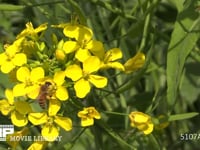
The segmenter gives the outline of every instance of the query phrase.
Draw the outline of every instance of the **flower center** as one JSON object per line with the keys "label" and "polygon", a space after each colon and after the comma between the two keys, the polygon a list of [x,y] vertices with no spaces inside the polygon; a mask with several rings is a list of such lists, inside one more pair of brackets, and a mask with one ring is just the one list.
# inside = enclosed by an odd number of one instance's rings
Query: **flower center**
{"label": "flower center", "polygon": [[83,78],[86,80],[90,79],[89,78],[89,74],[90,76],[89,72],[85,71],[83,71]]}
{"label": "flower center", "polygon": [[54,121],[54,118],[52,117],[48,117],[47,122],[47,123],[50,127],[53,123]]}

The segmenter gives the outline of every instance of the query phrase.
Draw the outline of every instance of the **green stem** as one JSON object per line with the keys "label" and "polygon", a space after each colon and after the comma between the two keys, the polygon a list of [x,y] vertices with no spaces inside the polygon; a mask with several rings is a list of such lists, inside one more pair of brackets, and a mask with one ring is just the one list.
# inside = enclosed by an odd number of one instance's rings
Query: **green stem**
{"label": "green stem", "polygon": [[[144,26],[143,34],[142,39],[140,46],[139,51],[143,50],[146,44],[146,40],[148,36],[147,36],[149,28],[150,20],[151,16],[150,12],[146,17],[145,23]],[[150,2],[148,2],[147,9],[150,7]]]}
{"label": "green stem", "polygon": [[101,111],[107,114],[117,115],[128,116],[128,114],[124,113],[115,112],[105,111]]}

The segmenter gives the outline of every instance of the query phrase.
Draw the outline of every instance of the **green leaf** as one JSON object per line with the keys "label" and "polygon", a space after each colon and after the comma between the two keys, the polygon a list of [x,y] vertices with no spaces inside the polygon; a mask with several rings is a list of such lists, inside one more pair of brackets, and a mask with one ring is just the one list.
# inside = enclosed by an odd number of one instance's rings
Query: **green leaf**
{"label": "green leaf", "polygon": [[200,114],[196,112],[192,112],[190,113],[186,113],[173,115],[169,116],[168,122],[169,121],[182,120],[191,118],[196,116]]}
{"label": "green leaf", "polygon": [[0,11],[15,11],[24,9],[26,7],[23,5],[18,5],[8,4],[4,3],[6,4],[0,4]]}
{"label": "green leaf", "polygon": [[184,65],[186,58],[191,51],[194,47],[199,37],[199,33],[200,25],[199,27],[200,19],[198,13],[194,11],[195,7],[195,1],[190,2],[190,6],[186,8],[178,14],[177,20],[175,24],[173,33],[172,34],[171,39],[168,50],[167,59],[167,83],[168,87],[167,92],[167,99],[169,107],[169,111],[171,111],[172,110],[175,103],[177,97],[177,93],[182,73]]}

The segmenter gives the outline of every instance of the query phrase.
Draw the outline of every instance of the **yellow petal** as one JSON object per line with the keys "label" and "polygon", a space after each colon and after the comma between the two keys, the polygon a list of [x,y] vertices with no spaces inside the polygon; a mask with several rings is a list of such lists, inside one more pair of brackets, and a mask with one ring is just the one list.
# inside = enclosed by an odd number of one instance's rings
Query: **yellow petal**
{"label": "yellow petal", "polygon": [[44,73],[45,75],[44,70],[42,67],[38,67],[33,69],[32,69],[30,77],[31,81],[36,82],[40,79],[44,78]]}
{"label": "yellow petal", "polygon": [[108,62],[107,64],[103,64],[101,67],[102,69],[106,69],[111,68],[117,69],[121,71],[124,71],[125,70],[123,65],[119,62]]}
{"label": "yellow petal", "polygon": [[[21,46],[23,41],[24,42],[26,40],[25,37],[21,37],[21,38],[15,40],[12,45],[13,45],[13,48],[12,49],[14,49],[14,53],[19,52],[21,51]],[[24,44],[24,43],[23,43]]]}
{"label": "yellow petal", "polygon": [[27,150],[44,150],[45,145],[46,147],[46,142],[44,141],[37,141],[35,142],[29,146]]}
{"label": "yellow petal", "polygon": [[7,74],[8,73],[12,71],[15,67],[15,65],[10,61],[5,61],[3,65],[2,63],[1,70],[2,72]]}
{"label": "yellow petal", "polygon": [[53,125],[47,125],[43,126],[41,133],[42,135],[45,139],[46,140],[52,142],[53,141],[58,137],[59,133],[58,129]]}
{"label": "yellow petal", "polygon": [[129,116],[130,120],[133,122],[138,123],[136,124],[144,123],[148,122],[150,118],[151,117],[141,112],[135,111],[133,112],[131,112]]}
{"label": "yellow petal", "polygon": [[81,126],[86,127],[86,126],[90,126],[94,124],[94,119],[89,117],[85,118],[81,118]]}
{"label": "yellow petal", "polygon": [[148,128],[148,124],[146,123],[139,123],[141,124],[136,124],[136,127],[141,131],[143,131],[147,129]]}
{"label": "yellow petal", "polygon": [[79,111],[77,115],[78,115],[78,117],[82,118],[87,117],[88,111],[89,110],[85,108],[81,111]]}
{"label": "yellow petal", "polygon": [[83,70],[89,73],[95,72],[96,71],[100,68],[101,64],[101,63],[98,57],[94,56],[91,56],[83,62]]}
{"label": "yellow petal", "polygon": [[71,53],[75,51],[80,48],[80,46],[77,42],[73,41],[66,41],[63,46],[63,49],[66,54]]}
{"label": "yellow petal", "polygon": [[6,97],[7,98],[10,105],[14,104],[14,98],[13,91],[10,89],[6,89],[5,93]]}
{"label": "yellow petal", "polygon": [[87,80],[81,79],[75,83],[74,87],[76,92],[76,96],[80,98],[84,98],[90,91],[90,87],[91,89],[89,82]]}
{"label": "yellow petal", "polygon": [[7,59],[7,55],[4,53],[6,52],[0,54],[0,65],[4,64],[5,63]]}
{"label": "yellow petal", "polygon": [[102,76],[94,75],[89,75],[89,79],[88,80],[94,85],[96,86],[94,87],[101,88],[102,88],[106,86],[107,84],[107,78]]}
{"label": "yellow petal", "polygon": [[90,41],[89,41],[85,47],[85,49],[87,49],[91,52],[93,53],[91,54],[95,54],[93,55],[98,56],[101,60],[103,58],[105,51],[104,50],[103,43],[99,41],[92,40]]}
{"label": "yellow petal", "polygon": [[79,27],[77,26],[69,25],[65,27],[63,31],[64,35],[68,37],[77,39],[79,34]]}
{"label": "yellow petal", "polygon": [[17,71],[17,72],[16,76],[19,81],[26,83],[26,82],[29,78],[30,76],[30,72],[28,68],[26,67],[20,67]]}
{"label": "yellow petal", "polygon": [[34,86],[29,86],[26,88],[25,89],[26,92],[28,97],[32,99],[36,99],[38,97],[40,90],[40,86],[36,84],[32,85]]}
{"label": "yellow petal", "polygon": [[44,23],[42,24],[33,30],[36,32],[37,33],[38,33],[47,29],[47,27],[48,23]]}
{"label": "yellow petal", "polygon": [[68,99],[69,98],[67,89],[65,87],[61,86],[59,86],[58,88],[57,86],[56,95],[56,96],[59,100],[64,101]]}
{"label": "yellow petal", "polygon": [[29,113],[28,118],[31,123],[35,125],[38,125],[46,123],[48,119],[48,117],[46,113]]}
{"label": "yellow petal", "polygon": [[100,113],[95,109],[96,108],[92,106],[90,107],[84,108],[83,110],[78,112],[78,117],[83,118],[89,117],[97,119],[100,119],[101,118]]}
{"label": "yellow petal", "polygon": [[28,122],[28,118],[27,120],[26,116],[21,114],[16,111],[13,111],[11,114],[11,120],[14,125],[20,127],[25,126]]}
{"label": "yellow petal", "polygon": [[148,128],[147,129],[142,132],[147,135],[148,134],[150,134],[153,130],[154,125],[151,123],[149,125],[148,123]]}
{"label": "yellow petal", "polygon": [[8,46],[7,48],[6,46],[6,54],[10,57],[8,58],[13,58],[18,50],[18,46],[17,45],[13,43],[13,44]]}
{"label": "yellow petal", "polygon": [[0,100],[0,110],[3,115],[7,115],[11,112],[13,108],[8,102],[9,101],[2,99],[4,100]]}
{"label": "yellow petal", "polygon": [[143,66],[145,62],[145,55],[142,53],[138,53],[132,58],[131,58],[125,62],[124,66],[125,68],[125,73],[130,73],[134,71],[135,71]]}
{"label": "yellow petal", "polygon": [[82,48],[78,49],[78,51],[76,53],[75,58],[76,58],[81,62],[83,62],[92,55],[90,53],[87,49],[80,49]]}
{"label": "yellow petal", "polygon": [[65,27],[63,31],[65,35],[65,36],[76,39],[77,41],[81,42],[85,42],[87,43],[92,38],[93,34],[92,30],[84,26],[78,25],[80,26],[76,25],[69,25]]}
{"label": "yellow petal", "polygon": [[114,61],[118,59],[122,58],[122,53],[120,49],[118,48],[114,48],[106,52],[105,56],[104,60],[105,58],[105,61],[110,62],[110,61]]}
{"label": "yellow petal", "polygon": [[64,81],[65,77],[65,72],[63,71],[59,71],[55,73],[53,80],[56,84],[58,86],[62,85],[63,84],[65,80]]}
{"label": "yellow petal", "polygon": [[70,118],[65,117],[55,116],[54,122],[64,129],[64,130],[69,131],[72,129],[72,122]]}
{"label": "yellow petal", "polygon": [[16,96],[22,96],[26,95],[25,85],[26,86],[24,83],[20,83],[22,84],[18,84],[14,86],[13,91],[13,95]]}
{"label": "yellow petal", "polygon": [[88,115],[95,118],[96,119],[100,119],[101,117],[99,113],[95,108],[96,107],[90,106],[92,107],[83,108],[86,109],[87,109],[88,113]]}
{"label": "yellow petal", "polygon": [[48,112],[49,116],[55,116],[60,109],[61,105],[60,101],[59,101],[56,99],[52,99],[50,100],[49,101],[49,107]]}
{"label": "yellow petal", "polygon": [[14,65],[18,66],[22,66],[22,65],[27,63],[27,59],[26,55],[22,53],[17,53],[19,54],[16,54],[12,61],[14,64]]}
{"label": "yellow petal", "polygon": [[17,101],[15,102],[15,106],[16,112],[17,110],[20,114],[24,115],[32,111],[31,107],[27,102],[23,101]]}
{"label": "yellow petal", "polygon": [[149,117],[144,114],[137,113],[139,114],[135,114],[134,122],[135,121],[137,123],[144,123],[148,121],[149,119]]}
{"label": "yellow petal", "polygon": [[74,81],[76,81],[82,77],[83,76],[82,69],[80,68],[81,67],[75,64],[73,65],[71,65],[66,68],[65,72],[66,76]]}

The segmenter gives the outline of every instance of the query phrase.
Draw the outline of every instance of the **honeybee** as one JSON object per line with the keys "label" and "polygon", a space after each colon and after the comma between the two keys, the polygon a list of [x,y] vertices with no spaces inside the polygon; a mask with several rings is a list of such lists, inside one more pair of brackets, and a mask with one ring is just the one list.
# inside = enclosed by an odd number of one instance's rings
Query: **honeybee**
{"label": "honeybee", "polygon": [[47,107],[47,98],[48,100],[50,96],[51,98],[51,90],[50,85],[51,87],[52,83],[47,81],[48,82],[46,82],[42,85],[41,85],[39,93],[37,99],[39,104],[42,109],[46,109]]}

